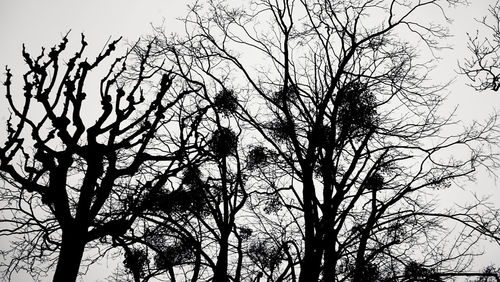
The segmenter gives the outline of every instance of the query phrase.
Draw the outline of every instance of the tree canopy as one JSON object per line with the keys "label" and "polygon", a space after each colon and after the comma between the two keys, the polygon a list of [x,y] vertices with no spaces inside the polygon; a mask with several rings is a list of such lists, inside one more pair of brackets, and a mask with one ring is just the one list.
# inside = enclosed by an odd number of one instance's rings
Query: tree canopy
{"label": "tree canopy", "polygon": [[[9,260],[3,265],[6,275],[22,269],[39,278],[45,266],[55,268],[54,281],[74,281],[82,268],[110,253],[121,256],[122,265],[110,281],[302,281],[446,281],[457,276],[479,276],[483,279],[499,279],[495,268],[469,269],[477,243],[487,239],[500,245],[500,208],[489,201],[471,197],[467,204],[443,207],[436,198],[459,186],[467,187],[478,171],[498,168],[499,125],[495,113],[487,120],[464,124],[441,108],[446,100],[445,85],[436,84],[431,76],[432,64],[427,57],[442,48],[441,40],[447,36],[445,7],[466,4],[460,0],[428,0],[424,1],[370,0],[324,1],[308,0],[258,0],[235,4],[228,1],[195,2],[184,19],[186,34],[169,35],[161,26],[128,48],[124,55],[116,57],[117,39],[91,61],[83,57],[87,43],[82,34],[80,50],[61,64],[68,39],[35,57],[22,49],[28,72],[22,77],[23,89],[14,87],[12,71],[6,68],[5,95],[13,117],[7,122],[7,137],[0,150],[0,174],[4,183],[2,190],[0,235],[14,239],[13,248],[4,254]],[[460,67],[473,80],[479,73],[488,72],[475,88],[496,90],[493,67],[482,65],[480,57],[495,53],[478,52],[477,39],[471,37],[473,57]],[[423,15],[431,8],[443,13],[443,25],[429,24]],[[87,78],[101,68],[99,84]],[[495,51],[498,42],[487,41]]]}

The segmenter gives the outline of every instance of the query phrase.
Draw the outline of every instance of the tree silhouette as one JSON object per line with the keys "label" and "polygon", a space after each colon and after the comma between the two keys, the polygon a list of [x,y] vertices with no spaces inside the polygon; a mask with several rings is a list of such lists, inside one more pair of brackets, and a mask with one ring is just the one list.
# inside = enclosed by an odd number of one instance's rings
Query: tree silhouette
{"label": "tree silhouette", "polygon": [[[445,100],[442,94],[443,86],[429,84],[430,64],[421,58],[420,54],[431,53],[440,47],[439,39],[447,35],[445,27],[415,20],[427,9],[439,9],[464,2],[435,0],[414,2],[386,1],[253,1],[247,6],[237,7],[224,1],[209,1],[206,6],[194,5],[185,20],[187,33],[185,38],[170,38],[158,27],[155,36],[166,43],[156,51],[160,58],[167,58],[186,71],[179,75],[202,84],[238,90],[238,115],[243,128],[253,128],[256,150],[250,154],[256,160],[266,161],[265,149],[278,157],[276,170],[261,170],[262,183],[280,183],[271,189],[275,199],[272,210],[287,213],[278,228],[290,234],[297,250],[290,254],[292,267],[287,269],[290,279],[293,271],[300,271],[297,281],[363,281],[368,273],[390,273],[392,278],[402,277],[409,262],[419,263],[425,258],[425,265],[433,265],[437,271],[454,270],[461,271],[468,265],[464,261],[470,254],[470,247],[485,236],[499,242],[497,211],[482,200],[468,206],[449,209],[440,208],[432,199],[434,192],[450,190],[457,183],[471,179],[478,168],[491,169],[497,165],[495,154],[488,149],[498,141],[496,116],[482,123],[477,122],[457,131],[452,116],[439,110]],[[263,233],[272,225],[274,214],[255,213],[256,221],[266,222],[255,233]],[[452,235],[447,228],[450,221],[463,227],[462,232]],[[253,252],[262,253],[273,248],[255,242]],[[254,264],[265,262],[263,255],[251,254]],[[170,57],[160,55],[167,49],[180,55]],[[263,273],[253,273],[255,282],[264,277]],[[278,242],[279,232],[268,235]],[[482,217],[493,219],[487,225]],[[415,36],[423,45],[414,43]],[[268,275],[270,282],[278,278]],[[383,276],[376,279],[391,279]]]}
{"label": "tree silhouette", "polygon": [[[7,139],[0,152],[0,170],[4,179],[1,234],[18,238],[8,255],[13,258],[6,266],[7,273],[23,268],[37,274],[40,264],[57,264],[54,281],[75,281],[85,249],[98,256],[116,247],[122,255],[122,272],[114,280],[227,281],[442,281],[455,276],[475,276],[480,272],[464,272],[475,254],[473,247],[484,238],[500,243],[500,210],[485,200],[471,198],[465,206],[442,207],[436,198],[468,183],[478,170],[491,170],[499,166],[493,147],[499,143],[497,117],[463,126],[443,109],[445,85],[432,85],[430,62],[424,58],[440,48],[440,39],[447,35],[445,25],[428,24],[421,16],[432,8],[445,13],[445,6],[464,4],[462,0],[399,1],[395,0],[296,0],[256,0],[235,7],[227,1],[207,1],[206,5],[194,4],[185,20],[187,34],[171,36],[158,27],[151,36],[133,45],[127,54],[111,62],[95,93],[89,75],[99,68],[117,47],[115,40],[92,62],[82,58],[87,44],[82,36],[81,49],[68,60],[64,74],[58,76],[62,52],[67,46],[66,36],[61,44],[35,58],[22,51],[29,70],[23,77],[24,97],[12,95],[16,90],[11,71],[7,70],[5,88],[12,115],[7,124]],[[484,272],[482,277],[497,277],[491,269]]]}
{"label": "tree silhouette", "polygon": [[463,60],[459,67],[461,73],[466,75],[472,81],[468,84],[478,91],[488,90],[488,89],[496,91],[500,90],[500,67],[498,59],[500,58],[500,2],[497,1],[495,4],[489,6],[489,15],[485,16],[479,20],[482,26],[482,30],[486,35],[480,34],[478,30],[475,35],[468,34],[467,48],[469,57]]}
{"label": "tree silhouette", "polygon": [[[153,276],[165,276],[173,282],[180,278],[186,281],[193,281],[213,279],[213,281],[228,281],[229,277],[240,282],[242,274],[243,245],[252,231],[245,228],[236,215],[244,208],[248,196],[246,183],[249,179],[248,172],[248,163],[242,155],[244,149],[240,142],[241,129],[234,118],[235,102],[237,98],[232,91],[223,89],[211,96],[201,83],[202,88],[198,96],[193,98],[192,105],[197,109],[191,118],[196,121],[198,130],[195,134],[200,141],[199,148],[203,153],[203,161],[199,163],[189,163],[183,173],[179,186],[163,195],[159,194],[151,195],[151,206],[139,217],[148,227],[142,236],[129,236],[126,244],[147,247],[152,259],[146,268],[150,270],[148,274],[134,274],[135,281],[144,281]],[[126,266],[129,270],[134,265],[126,262]],[[142,280],[135,277],[142,276]]]}
{"label": "tree silhouette", "polygon": [[[185,112],[182,101],[195,90],[183,89],[182,82],[175,82],[172,72],[162,70],[162,66],[148,67],[148,51],[141,57],[133,57],[130,52],[112,61],[99,82],[92,82],[91,73],[101,68],[115,49],[119,40],[114,41],[92,61],[83,58],[87,42],[82,34],[80,49],[62,66],[63,54],[68,42],[67,36],[46,54],[44,48],[38,57],[33,57],[23,48],[23,56],[29,69],[22,77],[24,87],[21,95],[13,80],[13,74],[7,69],[5,87],[11,115],[7,123],[7,138],[0,150],[0,172],[5,183],[2,189],[2,236],[14,235],[17,241],[6,255],[13,260],[6,264],[7,274],[23,268],[38,276],[46,271],[37,267],[39,262],[47,262],[49,266],[56,263],[54,281],[75,281],[86,248],[94,253],[106,242],[111,243],[130,232],[135,220],[150,202],[144,196],[165,187],[184,167],[183,163],[196,163],[197,153],[188,141],[196,127],[188,127],[180,122]],[[127,59],[135,61],[136,68],[127,68]],[[128,255],[143,258],[137,250],[132,250]]]}

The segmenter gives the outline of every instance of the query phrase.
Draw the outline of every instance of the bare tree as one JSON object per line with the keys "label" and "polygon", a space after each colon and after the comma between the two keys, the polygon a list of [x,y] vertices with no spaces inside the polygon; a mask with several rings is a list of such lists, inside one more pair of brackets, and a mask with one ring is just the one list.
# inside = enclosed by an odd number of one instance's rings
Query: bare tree
{"label": "bare tree", "polygon": [[[195,4],[186,20],[187,38],[165,38],[164,42],[177,42],[174,47],[168,44],[157,50],[158,54],[174,48],[186,69],[182,75],[187,79],[237,90],[240,98],[238,116],[244,126],[253,128],[256,139],[279,158],[279,172],[261,178],[280,184],[275,191],[276,199],[288,212],[287,222],[299,229],[293,241],[298,248],[292,261],[299,261],[299,281],[375,281],[405,277],[405,269],[415,263],[435,273],[450,270],[461,271],[466,268],[472,245],[485,236],[499,241],[497,211],[482,201],[466,207],[444,210],[431,201],[434,191],[447,189],[472,178],[478,168],[490,169],[497,165],[495,154],[488,149],[498,140],[496,117],[457,130],[451,115],[442,113],[439,108],[444,102],[442,91],[446,85],[432,85],[429,78],[430,64],[418,56],[422,53],[432,53],[440,47],[439,39],[448,35],[444,27],[414,20],[427,8],[444,11],[446,5],[458,5],[463,1],[432,0],[415,2],[387,0],[313,1],[284,1],[251,1],[245,7],[235,7],[224,1],[208,1],[207,5]],[[459,223],[464,229],[452,238],[446,225],[448,221]],[[260,214],[262,222],[268,219],[265,214]],[[269,275],[268,280],[275,281],[279,278]],[[159,28],[156,35],[161,38],[163,32]],[[492,219],[486,225],[482,217]],[[256,281],[263,277],[261,273],[254,277]]]}
{"label": "bare tree", "polygon": [[475,35],[468,34],[468,39],[467,46],[469,53],[467,58],[459,65],[460,72],[468,77],[471,81],[470,86],[477,90],[481,91],[490,89],[496,91],[500,89],[500,28],[500,2],[497,1],[495,4],[489,6],[489,15],[485,16],[478,21],[481,25],[481,31],[476,31]]}
{"label": "bare tree", "polygon": [[[96,94],[102,110],[87,104],[87,73],[99,67],[115,48],[116,40],[92,62],[81,59],[86,44],[68,61],[66,73],[58,79],[60,55],[68,40],[36,58],[23,51],[29,69],[24,78],[24,101],[17,107],[11,71],[7,70],[6,91],[13,118],[7,124],[7,141],[1,149],[0,170],[5,181],[2,234],[20,237],[10,254],[14,259],[7,266],[7,273],[24,267],[35,273],[39,260],[57,263],[55,281],[74,281],[86,247],[100,254],[116,246],[123,249],[125,268],[136,282],[164,278],[174,281],[440,281],[464,272],[474,255],[473,246],[484,237],[500,243],[499,209],[486,201],[475,199],[469,205],[444,208],[435,200],[436,192],[448,192],[472,179],[477,169],[489,170],[499,165],[492,148],[499,140],[496,117],[460,127],[451,114],[442,111],[444,85],[432,85],[430,62],[422,57],[440,49],[439,40],[447,35],[445,27],[417,20],[428,8],[444,12],[447,5],[459,5],[463,0],[400,1],[396,0],[278,0],[255,0],[236,7],[224,1],[207,1],[206,6],[196,3],[185,20],[187,35],[168,37],[160,28],[143,44],[134,45],[132,54],[113,61]],[[89,106],[97,116],[82,112]],[[33,114],[39,108],[43,115]]]}
{"label": "bare tree", "polygon": [[[148,207],[138,218],[148,226],[141,236],[131,236],[126,239],[126,244],[137,250],[142,248],[145,256],[149,253],[150,261],[141,260],[141,256],[134,256],[137,265],[141,265],[138,269],[147,269],[140,276],[144,279],[134,281],[146,281],[151,277],[167,276],[170,281],[195,281],[202,280],[225,281],[232,280],[242,282],[245,247],[253,231],[245,226],[245,220],[238,219],[238,215],[244,208],[250,193],[246,183],[252,182],[250,172],[257,164],[255,160],[245,158],[244,154],[247,149],[241,144],[243,131],[234,116],[237,105],[237,98],[234,92],[228,89],[221,89],[213,93],[203,84],[198,84],[201,88],[200,95],[192,100],[191,105],[197,109],[188,119],[199,128],[194,135],[199,142],[198,150],[203,151],[204,161],[198,164],[190,163],[184,171],[178,186],[173,190],[156,191],[148,195]],[[135,265],[132,260],[126,260],[126,267],[132,269]]]}
{"label": "bare tree", "polygon": [[[197,90],[184,88],[182,81],[175,82],[172,72],[163,70],[162,65],[150,67],[148,50],[142,57],[133,57],[129,52],[109,63],[109,70],[101,69],[115,49],[119,40],[113,41],[92,61],[83,58],[87,43],[82,35],[80,49],[62,65],[63,56],[68,40],[65,35],[60,44],[34,58],[23,48],[23,56],[29,70],[21,77],[25,87],[21,90],[13,80],[13,74],[7,69],[5,84],[6,97],[11,113],[8,123],[5,143],[0,149],[0,170],[4,184],[2,188],[1,227],[0,235],[14,238],[13,248],[5,253],[11,260],[5,264],[7,275],[24,268],[35,276],[45,273],[47,269],[39,268],[39,263],[44,262],[51,266],[57,263],[53,281],[75,281],[86,247],[92,249],[89,253],[101,252],[116,245],[116,240],[130,232],[135,220],[145,209],[145,195],[170,184],[184,168],[184,163],[196,163],[198,154],[187,141],[196,129],[180,123],[185,112],[183,102],[188,95]],[[89,78],[99,67],[103,74],[100,83]],[[136,68],[126,68],[133,61]]]}

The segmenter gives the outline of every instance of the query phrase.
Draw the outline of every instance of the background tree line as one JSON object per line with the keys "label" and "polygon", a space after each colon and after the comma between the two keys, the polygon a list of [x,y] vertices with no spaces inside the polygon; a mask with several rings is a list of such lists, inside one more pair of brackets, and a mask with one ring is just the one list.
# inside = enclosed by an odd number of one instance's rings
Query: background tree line
{"label": "background tree line", "polygon": [[[3,265],[7,281],[11,273],[25,269],[38,279],[48,266],[55,268],[54,281],[74,281],[82,269],[109,253],[120,254],[124,270],[111,280],[153,281],[159,279],[171,281],[444,281],[453,277],[482,275],[482,279],[499,279],[494,268],[469,272],[475,245],[485,238],[500,243],[498,206],[476,198],[467,205],[443,209],[434,198],[436,191],[445,191],[473,179],[476,171],[497,169],[498,123],[494,114],[487,120],[457,127],[452,113],[442,111],[445,85],[435,85],[429,76],[432,65],[427,56],[442,47],[439,40],[447,35],[445,26],[428,24],[423,16],[427,9],[445,10],[446,6],[465,4],[459,0],[400,1],[394,0],[358,0],[338,1],[290,0],[274,1],[262,0],[238,7],[220,0],[194,4],[185,19],[187,34],[171,36],[161,28],[129,47],[123,56],[116,55],[117,39],[91,61],[85,57],[86,41],[82,34],[79,50],[72,56],[63,56],[69,40],[67,36],[56,46],[35,56],[22,49],[28,71],[21,77],[24,87],[15,87],[13,73],[6,67],[5,96],[12,114],[6,125],[7,137],[0,150],[0,169],[3,182],[0,234],[15,239]],[[480,90],[496,89],[496,53],[499,42],[470,37],[471,57],[460,68]],[[486,17],[483,23],[498,35],[498,8],[492,6],[493,24]],[[100,73],[99,84],[91,84],[93,73]]]}

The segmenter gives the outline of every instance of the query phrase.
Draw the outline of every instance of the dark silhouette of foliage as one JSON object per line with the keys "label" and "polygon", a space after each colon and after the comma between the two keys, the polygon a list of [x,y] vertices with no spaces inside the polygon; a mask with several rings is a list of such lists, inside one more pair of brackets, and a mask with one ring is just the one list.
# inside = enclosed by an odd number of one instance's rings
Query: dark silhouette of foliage
{"label": "dark silhouette of foliage", "polygon": [[267,240],[259,240],[251,243],[248,249],[248,253],[250,258],[264,269],[268,269],[272,272],[276,268],[279,263],[280,265],[282,258],[283,260],[283,255],[280,247],[275,245]]}
{"label": "dark silhouette of foliage", "polygon": [[278,142],[282,143],[288,141],[294,129],[294,125],[293,122],[289,121],[285,121],[278,117],[278,118],[266,123],[264,127],[268,130],[271,137]]}
{"label": "dark silhouette of foliage", "polygon": [[262,167],[268,164],[272,158],[272,152],[263,146],[254,146],[256,147],[252,147],[248,153],[247,162],[248,167],[252,170],[257,168]]}
{"label": "dark silhouette of foliage", "polygon": [[439,282],[443,281],[436,273],[433,269],[428,268],[414,261],[411,261],[405,268],[404,274],[406,279],[410,281],[416,281],[435,282]]}
{"label": "dark silhouette of foliage", "polygon": [[147,254],[143,249],[138,249],[134,248],[129,250],[125,254],[125,260],[123,261],[124,267],[133,273],[137,273],[138,277],[143,277],[144,275],[146,265],[149,263],[148,255]]}
{"label": "dark silhouette of foliage", "polygon": [[274,93],[271,97],[271,100],[273,104],[278,106],[279,107],[283,107],[290,103],[298,98],[299,93],[297,92],[299,91],[297,87],[291,86],[287,88],[282,88]]}
{"label": "dark silhouette of foliage", "polygon": [[235,152],[238,141],[237,135],[229,128],[221,127],[214,132],[211,138],[210,143],[210,148],[215,156],[218,158],[222,158],[227,157],[234,154]]}
{"label": "dark silhouette of foliage", "polygon": [[[369,263],[365,265],[361,271],[362,272],[362,276],[361,280],[362,282],[366,282],[373,281],[373,282],[382,280],[380,277],[381,275],[379,270],[377,266],[371,263]],[[355,271],[355,268],[353,268],[352,271]]]}
{"label": "dark silhouette of foliage", "polygon": [[338,96],[340,100],[338,123],[340,128],[341,134],[349,134],[352,136],[368,134],[369,130],[377,127],[377,117],[375,96],[368,90],[367,85],[357,81],[349,83],[341,89],[339,91]]}
{"label": "dark silhouette of foliage", "polygon": [[193,251],[190,246],[180,241],[166,246],[161,246],[161,251],[155,255],[155,262],[156,266],[160,269],[170,269],[175,266],[190,262],[194,257]]}
{"label": "dark silhouette of foliage", "polygon": [[237,98],[233,90],[225,89],[224,89],[217,93],[217,94],[214,99],[214,103],[215,109],[223,114],[227,115],[233,113],[237,110],[238,104]]}

